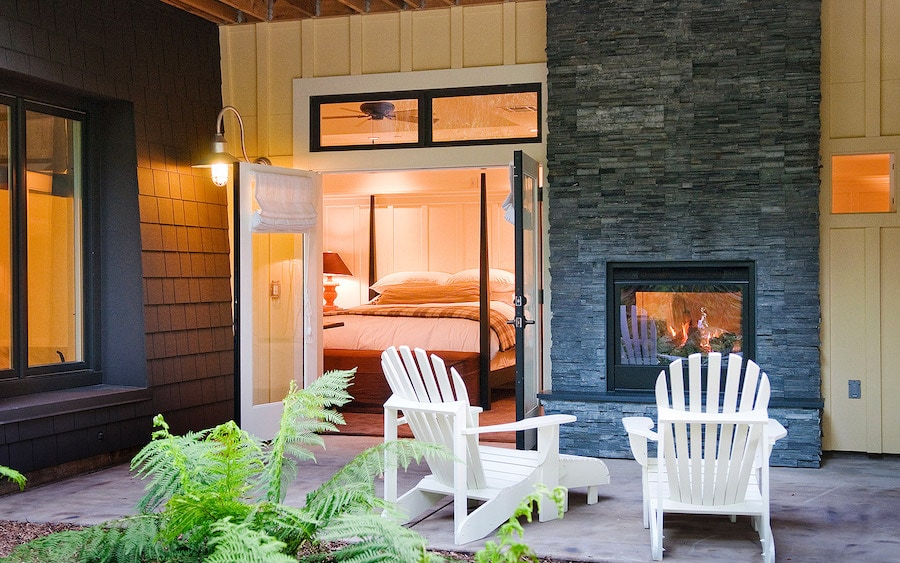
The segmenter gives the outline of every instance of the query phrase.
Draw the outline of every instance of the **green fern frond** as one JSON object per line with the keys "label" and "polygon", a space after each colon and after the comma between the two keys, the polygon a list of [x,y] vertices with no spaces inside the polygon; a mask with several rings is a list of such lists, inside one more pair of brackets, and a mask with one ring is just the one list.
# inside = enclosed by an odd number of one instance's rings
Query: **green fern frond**
{"label": "green fern frond", "polygon": [[140,450],[132,460],[130,467],[137,477],[150,480],[145,487],[145,494],[137,506],[141,512],[149,512],[161,506],[168,499],[195,485],[198,480],[205,482],[203,471],[197,467],[201,460],[209,458],[210,453],[218,447],[215,443],[206,441],[205,437],[210,431],[190,432],[182,436],[174,436],[168,433],[168,427],[160,414],[154,418],[154,424],[162,429],[153,432],[154,439]]}
{"label": "green fern frond", "polygon": [[383,474],[386,466],[386,459],[394,459],[398,467],[407,468],[413,462],[420,463],[425,456],[448,460],[454,459],[452,452],[440,445],[413,440],[402,439],[377,444],[363,451],[355,457],[318,488],[307,495],[307,504],[314,503],[317,496],[341,490],[359,490],[363,486],[368,491],[370,486],[374,489],[374,478]]}
{"label": "green fern frond", "polygon": [[307,495],[305,507],[322,526],[330,525],[332,519],[345,513],[361,511],[370,512],[374,510],[387,511],[387,515],[396,515],[396,509],[394,505],[385,501],[375,493],[374,478],[384,473],[386,457],[396,459],[399,466],[406,468],[414,461],[418,462],[427,455],[449,459],[453,459],[452,453],[442,446],[411,440],[399,440],[375,445],[361,452],[324,483]]}
{"label": "green fern frond", "polygon": [[346,391],[356,373],[356,368],[349,370],[334,370],[326,372],[319,378],[306,388],[308,392],[306,398],[314,400],[323,407],[328,407],[341,406],[352,400],[352,396]]}
{"label": "green fern frond", "polygon": [[367,513],[352,513],[343,515],[333,521],[318,536],[322,541],[341,540],[355,538],[359,541],[347,544],[331,554],[335,561],[350,563],[370,563],[443,561],[440,557],[427,551],[427,544],[425,539],[417,533],[377,514]]}
{"label": "green fern frond", "polygon": [[21,491],[25,488],[26,480],[25,476],[19,472],[3,465],[0,465],[0,476],[8,479],[18,484]]}
{"label": "green fern frond", "polygon": [[304,508],[298,508],[278,503],[263,502],[257,505],[253,513],[247,518],[247,522],[252,523],[254,528],[265,532],[269,535],[283,542],[287,545],[286,553],[296,553],[302,544],[310,541],[318,528],[319,523],[309,511]]}
{"label": "green fern frond", "polygon": [[171,551],[167,551],[157,540],[158,526],[158,515],[138,515],[79,530],[60,532],[41,537],[19,546],[3,561],[16,562],[76,561],[131,563],[141,563],[147,561],[173,560]]}
{"label": "green fern frond", "polygon": [[310,446],[323,447],[324,441],[320,434],[327,431],[335,431],[338,424],[344,424],[343,416],[331,408],[348,402],[352,397],[345,391],[355,373],[354,369],[328,371],[305,389],[300,389],[292,382],[287,395],[283,401],[283,411],[278,432],[271,443],[265,465],[266,469],[262,477],[262,484],[266,492],[266,499],[271,502],[279,502],[283,500],[287,483],[297,477],[297,462],[316,459],[309,449]]}
{"label": "green fern frond", "polygon": [[231,499],[241,498],[252,486],[252,479],[264,468],[262,448],[257,440],[248,433],[240,429],[232,420],[216,427],[208,434],[207,439],[219,445],[208,452],[209,457],[202,460],[204,466],[203,471],[209,478],[209,490],[224,498]]}
{"label": "green fern frond", "polygon": [[213,524],[211,529],[214,534],[210,541],[213,550],[211,554],[203,560],[207,563],[233,563],[239,561],[243,563],[296,563],[296,557],[290,557],[284,553],[285,544],[270,536],[253,528],[246,523],[234,524],[229,517]]}
{"label": "green fern frond", "polygon": [[164,525],[160,532],[160,536],[163,542],[169,543],[174,542],[180,538],[189,543],[203,544],[209,533],[211,526],[217,521],[229,518],[243,522],[252,511],[252,506],[244,503],[237,499],[226,498],[211,492],[200,494],[180,495],[172,498],[166,505],[165,512]]}

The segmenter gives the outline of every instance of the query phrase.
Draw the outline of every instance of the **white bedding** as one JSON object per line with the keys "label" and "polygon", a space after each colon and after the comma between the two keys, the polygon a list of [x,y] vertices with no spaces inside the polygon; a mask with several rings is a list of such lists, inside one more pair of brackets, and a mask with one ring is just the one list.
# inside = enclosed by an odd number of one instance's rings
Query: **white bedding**
{"label": "white bedding", "polygon": [[[391,346],[404,344],[413,347],[420,347],[427,350],[446,350],[470,352],[480,352],[479,323],[468,319],[452,318],[386,317],[364,315],[338,314],[325,317],[325,323],[343,322],[344,326],[323,330],[324,348],[331,349],[383,350]],[[511,319],[515,316],[514,307],[506,303],[496,301],[491,301],[491,307]],[[496,358],[499,350],[499,341],[497,335],[491,331],[491,359]],[[500,356],[508,358],[513,350],[504,351]]]}

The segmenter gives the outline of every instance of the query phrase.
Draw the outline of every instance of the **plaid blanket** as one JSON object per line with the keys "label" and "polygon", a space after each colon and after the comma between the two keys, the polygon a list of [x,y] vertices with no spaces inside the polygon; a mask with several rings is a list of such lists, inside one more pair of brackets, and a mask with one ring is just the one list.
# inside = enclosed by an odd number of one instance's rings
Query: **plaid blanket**
{"label": "plaid blanket", "polygon": [[[472,320],[477,322],[481,319],[478,305],[431,305],[362,305],[338,311],[325,312],[326,317],[337,314],[346,315],[362,315],[396,317],[453,318],[460,318]],[[515,331],[514,326],[508,323],[509,319],[501,312],[491,309],[489,323],[492,330],[498,337],[500,351],[512,349],[515,345]]]}

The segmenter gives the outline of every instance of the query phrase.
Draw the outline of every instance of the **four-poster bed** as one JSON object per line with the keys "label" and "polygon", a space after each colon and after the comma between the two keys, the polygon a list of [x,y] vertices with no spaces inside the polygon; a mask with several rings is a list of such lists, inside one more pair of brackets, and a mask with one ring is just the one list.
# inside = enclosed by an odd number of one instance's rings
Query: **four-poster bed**
{"label": "four-poster bed", "polygon": [[390,392],[381,369],[380,354],[390,345],[418,346],[443,357],[449,367],[455,367],[466,382],[472,404],[490,408],[491,389],[513,386],[515,379],[515,331],[509,323],[515,312],[512,303],[514,280],[512,273],[489,267],[486,177],[482,173],[481,182],[479,241],[479,267],[454,273],[430,272],[395,272],[376,281],[375,195],[369,198],[369,272],[370,302],[359,306],[326,313],[325,322],[340,322],[344,325],[324,332],[324,370],[358,368],[354,384],[349,390],[355,398],[344,409],[379,413]]}

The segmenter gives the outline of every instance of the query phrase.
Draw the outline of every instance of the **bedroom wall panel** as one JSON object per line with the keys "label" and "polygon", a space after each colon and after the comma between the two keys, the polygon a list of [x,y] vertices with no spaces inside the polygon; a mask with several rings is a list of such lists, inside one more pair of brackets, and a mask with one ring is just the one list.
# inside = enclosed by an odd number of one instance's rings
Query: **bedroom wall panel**
{"label": "bedroom wall panel", "polygon": [[337,252],[353,273],[353,277],[342,277],[335,280],[339,282],[338,293],[335,303],[338,307],[346,308],[358,305],[368,300],[368,204],[366,198],[358,198],[357,202],[331,202],[324,206],[323,223],[325,250]]}

